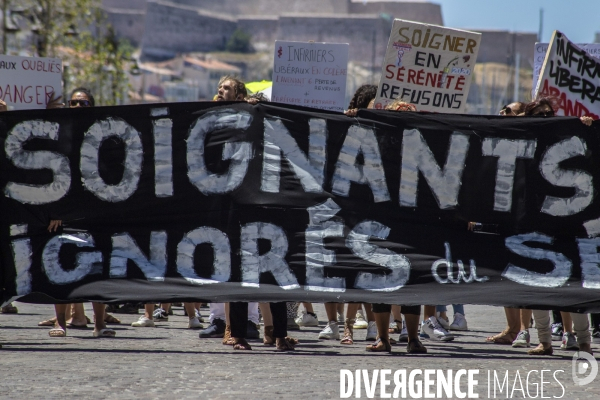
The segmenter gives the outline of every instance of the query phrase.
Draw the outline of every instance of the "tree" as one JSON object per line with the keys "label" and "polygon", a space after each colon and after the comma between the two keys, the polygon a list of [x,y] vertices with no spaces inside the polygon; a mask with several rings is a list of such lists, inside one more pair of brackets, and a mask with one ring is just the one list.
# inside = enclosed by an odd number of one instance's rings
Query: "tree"
{"label": "tree", "polygon": [[254,50],[251,44],[251,35],[238,28],[233,33],[226,45],[226,51],[238,53],[252,53]]}
{"label": "tree", "polygon": [[[57,57],[62,59],[65,67],[63,78],[67,87],[84,86],[91,88],[98,105],[115,105],[121,102],[128,86],[127,71],[131,56],[132,48],[126,43],[118,40],[113,30],[107,22],[100,0],[19,0],[17,4],[14,0],[2,0],[3,19],[6,24],[8,9],[12,17],[17,16],[27,22],[35,43],[31,52],[40,57]],[[3,50],[6,54],[6,29],[3,35]]]}

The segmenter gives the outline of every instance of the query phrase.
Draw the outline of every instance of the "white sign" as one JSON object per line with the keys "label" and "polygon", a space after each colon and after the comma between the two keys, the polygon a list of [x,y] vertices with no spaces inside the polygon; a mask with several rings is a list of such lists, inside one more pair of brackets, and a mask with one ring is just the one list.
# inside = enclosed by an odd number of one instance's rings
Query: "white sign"
{"label": "white sign", "polygon": [[346,106],[345,102],[347,71],[349,44],[302,42],[276,41],[275,46],[272,94],[271,101],[326,110],[343,112]]}
{"label": "white sign", "polygon": [[56,98],[62,94],[62,61],[57,58],[37,58],[0,55],[0,99],[4,100],[10,108],[15,110],[28,109],[44,109],[54,92]]}
{"label": "white sign", "polygon": [[568,116],[589,116],[595,119],[600,119],[600,60],[589,55],[586,51],[570,41],[564,34],[558,31],[554,31],[546,55],[537,85],[534,98],[545,96],[556,97],[559,101],[557,115]]}
{"label": "white sign", "polygon": [[[536,42],[534,52],[534,61],[533,78],[532,93],[534,93],[538,82],[540,71],[541,71],[546,54],[549,44],[545,43]],[[600,43],[588,43],[586,44],[578,44],[576,45],[585,51],[591,56],[600,59]]]}
{"label": "white sign", "polygon": [[383,108],[395,99],[401,99],[416,106],[418,111],[425,111],[451,113],[460,113],[464,112],[481,39],[481,34],[438,26],[396,19],[392,28],[383,65],[382,73],[374,108]]}

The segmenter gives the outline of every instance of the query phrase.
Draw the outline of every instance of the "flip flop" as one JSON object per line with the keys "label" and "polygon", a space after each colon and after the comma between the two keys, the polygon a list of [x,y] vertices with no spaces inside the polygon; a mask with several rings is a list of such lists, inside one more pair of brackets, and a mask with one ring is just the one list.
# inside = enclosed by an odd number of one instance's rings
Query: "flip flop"
{"label": "flip flop", "polygon": [[505,345],[511,345],[517,335],[515,334],[514,333],[512,340],[511,337],[511,333],[509,332],[504,331],[499,334],[489,337],[486,338],[486,343],[489,343]]}
{"label": "flip flop", "polygon": [[66,332],[64,329],[60,328],[54,328],[48,331],[50,337],[66,337]]}
{"label": "flip flop", "polygon": [[106,313],[105,315],[104,322],[108,324],[121,324],[121,321],[117,318],[113,316],[110,314]]}
{"label": "flip flop", "polygon": [[115,337],[116,333],[113,329],[107,328],[101,330],[100,331],[94,330],[93,335],[93,337],[98,338],[111,338]]}

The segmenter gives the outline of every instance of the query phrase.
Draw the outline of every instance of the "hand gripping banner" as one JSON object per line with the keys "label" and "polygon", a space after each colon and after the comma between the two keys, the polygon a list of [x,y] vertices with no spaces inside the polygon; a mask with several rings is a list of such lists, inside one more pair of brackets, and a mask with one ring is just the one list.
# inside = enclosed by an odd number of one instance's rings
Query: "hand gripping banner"
{"label": "hand gripping banner", "polygon": [[[576,118],[518,118],[361,110],[358,118],[278,104],[214,103],[189,103],[54,110],[17,111],[0,114],[0,185],[4,193],[0,209],[2,301],[18,298],[29,302],[125,301],[354,301],[399,304],[483,304],[583,311],[600,309],[600,211],[599,124],[586,127]],[[61,221],[58,231],[47,231],[51,221]]]}

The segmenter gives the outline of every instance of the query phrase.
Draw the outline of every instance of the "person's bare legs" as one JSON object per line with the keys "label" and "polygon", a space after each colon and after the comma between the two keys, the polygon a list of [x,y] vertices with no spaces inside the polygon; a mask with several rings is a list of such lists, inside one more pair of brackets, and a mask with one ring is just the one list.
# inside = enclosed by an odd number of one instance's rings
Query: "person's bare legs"
{"label": "person's bare legs", "polygon": [[[375,313],[373,313],[371,303],[363,303],[366,318],[368,322],[375,321]],[[392,312],[394,310],[392,305]]]}
{"label": "person's bare legs", "polygon": [[521,315],[521,310],[517,308],[504,307],[505,314],[507,322],[507,327],[503,331],[496,335],[489,337],[485,340],[490,343],[504,344],[508,344],[512,343],[520,331],[521,323],[520,317]]}
{"label": "person's bare legs", "polygon": [[338,303],[325,303],[325,308],[327,316],[329,322],[336,322],[337,324],[337,311]]}
{"label": "person's bare legs", "polygon": [[[183,305],[189,319],[195,318],[195,312],[196,310],[194,306],[194,303],[190,302],[184,302]],[[168,310],[164,310],[167,312],[168,312]]]}
{"label": "person's bare legs", "polygon": [[[341,319],[345,319],[344,310],[344,303],[334,303],[338,305],[336,305],[336,312],[340,314],[343,318]],[[337,315],[336,313],[336,318],[333,320],[337,321]]]}
{"label": "person's bare legs", "polygon": [[307,302],[303,302],[302,304],[304,307],[307,313],[311,313],[314,314],[314,311],[312,303]]}
{"label": "person's bare legs", "polygon": [[533,312],[531,309],[520,309],[520,330],[528,330],[530,326]]}
{"label": "person's bare legs", "polygon": [[411,339],[417,339],[419,338],[418,334],[420,321],[420,315],[405,314],[404,316],[405,320],[409,343]]}
{"label": "person's bare legs", "polygon": [[147,319],[153,320],[153,316],[154,308],[155,307],[154,303],[146,303],[144,306],[144,317],[149,318]]}
{"label": "person's bare legs", "polygon": [[379,338],[389,344],[389,334],[388,330],[389,326],[390,312],[383,312],[381,313],[374,313]]}
{"label": "person's bare legs", "polygon": [[64,330],[66,333],[66,312],[68,304],[55,304],[54,307],[55,307],[55,311],[56,319],[55,328],[60,328]]}
{"label": "person's bare legs", "polygon": [[567,333],[573,333],[573,321],[570,313],[561,311],[560,313],[562,318],[563,324],[563,332]]}
{"label": "person's bare legs", "polygon": [[436,306],[434,305],[427,305],[423,306],[423,312],[424,318],[422,319],[426,320],[431,317],[436,315],[436,310],[435,312]]}
{"label": "person's bare legs", "polygon": [[105,314],[105,310],[106,306],[102,303],[92,302],[92,305],[95,317],[94,326],[95,331],[99,332],[100,331],[104,329],[106,329],[106,324],[104,320]]}
{"label": "person's bare legs", "polygon": [[[75,303],[71,305],[71,317],[68,323],[75,326],[82,326],[82,327],[87,325],[87,319],[85,314],[84,307],[83,303]],[[69,315],[69,311],[67,308],[66,314]]]}
{"label": "person's bare legs", "polygon": [[347,305],[346,316],[351,319],[354,319],[361,305],[361,303],[348,303]]}

